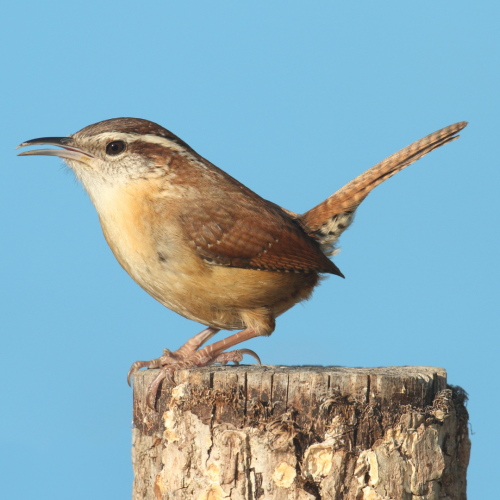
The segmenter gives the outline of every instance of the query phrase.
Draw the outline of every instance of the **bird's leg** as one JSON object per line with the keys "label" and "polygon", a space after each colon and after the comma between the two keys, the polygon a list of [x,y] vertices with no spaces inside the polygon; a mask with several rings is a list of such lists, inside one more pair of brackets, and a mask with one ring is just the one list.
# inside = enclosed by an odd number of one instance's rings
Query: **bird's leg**
{"label": "bird's leg", "polygon": [[[246,328],[246,329],[196,351],[188,358],[180,359],[172,362],[174,353],[170,354],[166,363],[156,363],[152,368],[161,368],[160,372],[148,388],[146,402],[149,407],[153,409],[158,388],[161,381],[166,378],[173,383],[173,376],[174,372],[181,369],[206,366],[218,362],[225,364],[229,361],[233,361],[236,365],[242,360],[244,354],[248,354],[254,357],[260,364],[260,360],[257,354],[248,349],[237,350],[230,352],[223,352],[227,349],[247,340],[251,339],[262,334],[253,328]],[[165,355],[160,358],[151,362],[162,360]]]}
{"label": "bird's leg", "polygon": [[207,341],[221,330],[209,327],[191,338],[177,350],[173,352],[164,348],[163,355],[159,358],[148,361],[136,361],[131,367],[128,373],[127,380],[130,387],[131,384],[131,377],[139,370],[144,367],[150,368],[160,368],[165,365],[174,363],[188,359]]}
{"label": "bird's leg", "polygon": [[171,354],[179,359],[186,359],[193,355],[198,349],[217,333],[221,330],[209,327],[191,338],[177,350]]}

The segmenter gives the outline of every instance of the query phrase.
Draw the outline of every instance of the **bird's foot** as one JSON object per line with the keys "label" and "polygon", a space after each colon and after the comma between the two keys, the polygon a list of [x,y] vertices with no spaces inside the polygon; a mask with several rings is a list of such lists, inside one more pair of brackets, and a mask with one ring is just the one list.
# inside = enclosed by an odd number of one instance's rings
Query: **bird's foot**
{"label": "bird's foot", "polygon": [[[244,354],[248,354],[254,357],[260,364],[260,360],[258,356],[254,351],[247,349],[242,349],[227,352],[223,352],[215,356],[199,356],[199,353],[195,353],[191,358],[166,364],[161,367],[160,372],[147,389],[146,402],[147,406],[154,410],[156,397],[160,383],[166,379],[170,384],[174,385],[174,373],[179,370],[190,368],[207,366],[216,363],[220,363],[225,365],[232,360],[237,366],[242,360]],[[165,360],[165,353],[159,360]]]}
{"label": "bird's foot", "polygon": [[[202,349],[199,349],[206,341],[219,331],[209,328],[191,339],[179,349],[173,352],[165,348],[162,356],[156,359],[149,361],[136,361],[132,366],[129,371],[127,379],[130,386],[131,377],[139,370],[145,367],[149,369],[155,368],[159,368],[160,372],[150,385],[147,392],[146,401],[147,406],[153,409],[159,385],[165,379],[174,385],[174,373],[179,370],[190,368],[207,366],[216,363],[220,363],[224,365],[231,361],[238,365],[242,360],[244,354],[252,355],[260,365],[261,364],[259,356],[252,350],[246,349],[224,352],[224,349],[232,346],[239,342],[231,343],[231,345],[226,345],[225,339]],[[244,332],[240,332],[231,337],[238,336]],[[247,340],[242,338],[240,341]]]}
{"label": "bird's foot", "polygon": [[130,387],[131,384],[131,377],[139,370],[145,367],[149,369],[158,368],[167,365],[172,365],[178,362],[187,360],[207,341],[216,334],[220,330],[209,327],[193,337],[189,339],[186,343],[173,353],[169,349],[164,349],[163,354],[160,358],[154,359],[150,361],[136,361],[131,367],[128,373],[127,380]]}

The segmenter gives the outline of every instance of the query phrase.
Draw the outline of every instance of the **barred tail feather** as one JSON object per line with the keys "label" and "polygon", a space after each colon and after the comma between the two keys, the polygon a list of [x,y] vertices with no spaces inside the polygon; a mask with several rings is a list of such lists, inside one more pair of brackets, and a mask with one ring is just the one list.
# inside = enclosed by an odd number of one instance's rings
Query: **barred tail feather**
{"label": "barred tail feather", "polygon": [[335,242],[346,228],[352,223],[355,211],[361,202],[366,198],[370,191],[395,174],[433,150],[458,138],[456,134],[466,126],[468,122],[460,122],[444,128],[431,134],[390,156],[365,172],[350,182],[327,199],[298,218],[298,220],[307,232],[317,237],[326,254],[333,254]]}

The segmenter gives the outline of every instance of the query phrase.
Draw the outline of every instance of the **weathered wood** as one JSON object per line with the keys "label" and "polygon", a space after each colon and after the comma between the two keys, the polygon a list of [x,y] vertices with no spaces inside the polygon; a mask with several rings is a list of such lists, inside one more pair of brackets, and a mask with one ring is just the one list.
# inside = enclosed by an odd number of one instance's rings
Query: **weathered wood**
{"label": "weathered wood", "polygon": [[447,386],[445,369],[426,367],[355,368],[329,367],[285,367],[253,366],[215,366],[175,373],[175,385],[162,384],[154,412],[145,405],[146,389],[158,372],[149,370],[137,373],[134,378],[133,466],[135,475],[132,500],[194,499],[201,500],[235,499],[356,500],[400,499],[407,500],[466,500],[466,472],[470,451],[464,390]]}

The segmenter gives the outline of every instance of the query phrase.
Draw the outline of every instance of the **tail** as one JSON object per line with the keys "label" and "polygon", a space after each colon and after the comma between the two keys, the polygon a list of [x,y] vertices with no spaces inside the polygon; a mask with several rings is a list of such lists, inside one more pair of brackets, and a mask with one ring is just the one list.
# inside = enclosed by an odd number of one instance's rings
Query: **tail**
{"label": "tail", "polygon": [[424,156],[431,151],[458,138],[456,134],[466,126],[467,122],[463,121],[446,127],[429,135],[392,155],[357,177],[317,206],[297,218],[300,223],[309,234],[316,237],[327,255],[333,255],[335,243],[345,229],[351,224],[355,211],[360,204],[374,188],[406,167]]}

